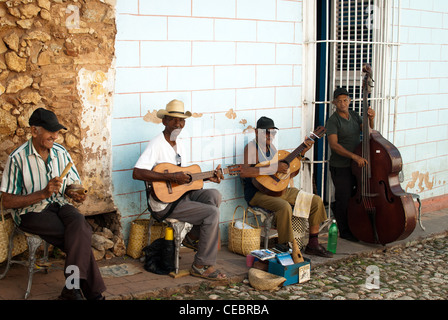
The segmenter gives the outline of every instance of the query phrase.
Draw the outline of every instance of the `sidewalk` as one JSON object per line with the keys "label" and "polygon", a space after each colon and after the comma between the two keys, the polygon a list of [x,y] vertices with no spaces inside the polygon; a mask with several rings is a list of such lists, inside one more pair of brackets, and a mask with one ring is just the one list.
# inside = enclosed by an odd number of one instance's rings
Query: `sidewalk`
{"label": "sidewalk", "polygon": [[[197,288],[206,280],[190,276],[186,276],[175,279],[169,276],[158,275],[145,271],[141,262],[126,256],[109,260],[99,261],[99,267],[124,264],[134,266],[138,273],[132,275],[117,277],[108,277],[104,279],[107,287],[105,294],[107,300],[136,299],[161,295],[169,295],[181,291]],[[52,300],[57,299],[64,285],[65,280],[62,273],[63,261],[56,261],[53,265],[61,270],[50,270],[47,274],[38,272],[34,276],[29,300]],[[389,244],[385,248],[400,245],[448,232],[448,209],[422,214],[422,223],[426,230],[422,230],[417,222],[414,232],[406,239]],[[23,300],[28,280],[26,267],[14,264],[5,278],[0,281],[0,300]],[[219,251],[217,265],[222,272],[226,273],[232,283],[239,282],[246,278],[249,268],[246,267],[246,258],[228,251],[226,246]],[[384,246],[349,242],[339,238],[337,254],[331,259],[303,255],[311,260],[311,267],[327,263],[346,258],[351,255],[364,254],[384,249]],[[193,261],[194,251],[183,247],[181,251],[180,269],[189,269]],[[326,241],[325,237],[321,237],[321,242]],[[2,265],[0,271],[5,267]]]}

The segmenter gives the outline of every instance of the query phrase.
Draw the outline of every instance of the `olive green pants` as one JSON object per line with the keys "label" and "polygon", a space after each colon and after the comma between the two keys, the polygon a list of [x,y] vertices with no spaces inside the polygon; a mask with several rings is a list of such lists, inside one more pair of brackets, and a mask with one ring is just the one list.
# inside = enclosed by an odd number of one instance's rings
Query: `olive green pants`
{"label": "olive green pants", "polygon": [[[258,191],[251,200],[249,204],[252,206],[256,206],[264,208],[275,213],[275,218],[278,234],[278,242],[281,243],[292,242],[294,238],[292,224],[292,216],[293,210],[292,206],[294,206],[299,190],[296,188],[287,188],[284,194],[278,197],[270,196]],[[311,204],[309,218],[308,217],[309,226],[318,226],[327,219],[325,208],[321,198],[314,194]]]}

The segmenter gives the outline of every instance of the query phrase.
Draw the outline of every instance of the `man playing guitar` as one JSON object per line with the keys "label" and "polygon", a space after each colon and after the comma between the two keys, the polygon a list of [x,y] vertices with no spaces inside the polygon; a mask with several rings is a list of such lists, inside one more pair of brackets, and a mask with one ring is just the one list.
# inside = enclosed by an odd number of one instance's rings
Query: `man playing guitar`
{"label": "man playing guitar", "polygon": [[[220,192],[215,189],[201,189],[191,191],[175,202],[161,202],[155,195],[150,194],[150,208],[155,217],[162,218],[170,211],[169,217],[193,224],[193,229],[189,232],[198,238],[197,251],[190,273],[194,276],[202,277],[211,280],[225,280],[227,276],[215,268],[218,248],[220,206],[222,198]],[[185,125],[185,119],[191,116],[190,111],[184,112],[184,103],[175,99],[167,104],[166,109],[158,110],[157,117],[162,119],[162,123],[165,127],[164,131],[152,140],[140,157],[133,170],[133,178],[150,183],[160,181],[166,182],[168,186],[172,184],[179,185],[190,183],[191,177],[181,169],[185,156],[184,147],[181,140],[176,139]],[[155,166],[162,163],[169,163],[180,166],[176,172],[158,172],[153,170]],[[220,183],[222,176],[219,165],[216,169],[213,176],[207,179],[213,182]]]}
{"label": "man playing guitar", "polygon": [[[244,151],[244,164],[239,175],[243,178],[245,199],[250,206],[257,206],[275,212],[275,216],[278,234],[278,242],[281,244],[293,244],[293,255],[295,254],[294,245],[295,241],[293,233],[292,222],[293,206],[298,206],[300,201],[308,197],[309,203],[307,206],[309,213],[308,219],[309,223],[309,241],[305,250],[306,254],[318,255],[324,257],[332,257],[332,254],[325,249],[318,241],[319,225],[327,219],[326,212],[322,200],[319,196],[309,194],[296,188],[287,187],[281,194],[274,195],[270,195],[260,191],[254,184],[254,178],[259,177],[261,175],[271,176],[275,174],[289,174],[290,164],[281,159],[273,142],[277,130],[272,119],[265,117],[261,117],[257,122],[257,126],[255,132],[255,139],[247,144]],[[311,138],[304,141],[305,147],[299,156],[302,157],[311,147],[314,142]],[[265,165],[258,165],[263,162]]]}

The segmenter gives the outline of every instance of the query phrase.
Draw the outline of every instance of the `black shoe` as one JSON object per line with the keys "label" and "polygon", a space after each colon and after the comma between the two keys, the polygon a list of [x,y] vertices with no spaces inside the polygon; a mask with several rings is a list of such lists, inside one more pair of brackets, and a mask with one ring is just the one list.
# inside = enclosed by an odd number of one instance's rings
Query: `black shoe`
{"label": "black shoe", "polygon": [[187,234],[182,242],[183,245],[188,248],[192,249],[196,251],[198,251],[198,246],[199,240],[195,240],[191,239],[189,235]]}
{"label": "black shoe", "polygon": [[286,243],[283,244],[277,244],[276,243],[275,248],[278,250],[282,252],[288,252],[290,248],[288,244]]}
{"label": "black shoe", "polygon": [[60,300],[84,300],[80,289],[67,289],[64,285],[64,287],[59,297]]}
{"label": "black shoe", "polygon": [[310,247],[307,245],[305,249],[305,254],[315,255],[327,258],[329,258],[333,257],[333,254],[329,251],[328,251],[321,245],[320,245],[317,247],[316,248]]}

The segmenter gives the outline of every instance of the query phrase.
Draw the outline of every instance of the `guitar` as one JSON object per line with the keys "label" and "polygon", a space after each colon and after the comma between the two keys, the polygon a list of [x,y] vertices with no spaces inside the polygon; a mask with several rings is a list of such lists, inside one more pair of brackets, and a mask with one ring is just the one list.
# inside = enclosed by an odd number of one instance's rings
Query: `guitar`
{"label": "guitar", "polygon": [[[181,171],[190,176],[190,182],[186,184],[178,184],[168,181],[152,181],[152,189],[154,194],[157,198],[159,200],[166,203],[170,203],[178,200],[185,192],[193,190],[199,190],[203,188],[203,180],[210,178],[215,176],[215,170],[212,171],[202,172],[198,165],[193,165],[185,167],[180,167],[170,163],[160,163],[153,168],[153,171],[161,173],[173,173]],[[222,174],[237,175],[239,172],[240,165],[233,165],[224,169],[220,168]]]}
{"label": "guitar", "polygon": [[[278,151],[274,158],[275,162],[283,161],[289,163],[288,173],[277,173],[273,175],[261,175],[252,179],[252,182],[258,190],[268,195],[275,196],[281,196],[285,191],[291,178],[297,175],[299,171],[301,163],[297,157],[307,147],[305,143],[303,143],[291,153],[287,151],[283,150]],[[309,139],[314,141],[322,137],[326,131],[325,127],[320,126],[310,133]],[[258,163],[255,167],[263,167],[270,164],[272,160]]]}

